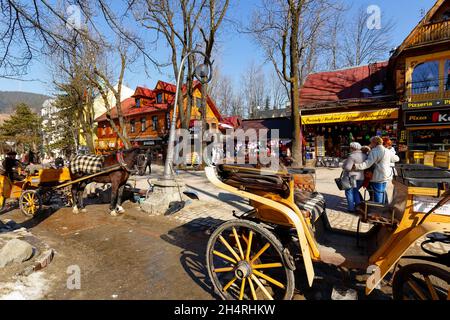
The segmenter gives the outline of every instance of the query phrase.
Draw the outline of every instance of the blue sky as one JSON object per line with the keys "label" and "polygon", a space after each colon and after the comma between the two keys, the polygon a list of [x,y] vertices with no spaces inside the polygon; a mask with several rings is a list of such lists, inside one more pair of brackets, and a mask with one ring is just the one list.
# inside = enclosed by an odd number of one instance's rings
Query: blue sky
{"label": "blue sky", "polygon": [[[221,38],[219,43],[220,49],[220,55],[214,58],[220,63],[222,73],[229,76],[236,81],[242,72],[252,61],[259,64],[264,62],[259,49],[251,40],[248,35],[242,34],[238,34],[233,31],[229,32],[228,28],[222,31]],[[427,11],[435,2],[435,0],[370,0],[366,1],[356,0],[345,0],[346,3],[351,4],[353,8],[357,8],[363,5],[378,5],[382,11],[382,19],[387,18],[393,18],[396,23],[393,39],[395,45],[399,45],[409,33],[412,29],[421,19],[421,10]],[[25,91],[52,95],[52,89],[50,73],[45,63],[44,57],[33,62],[30,68],[29,73],[24,79],[39,79],[39,81],[19,81],[0,79],[0,91]],[[167,69],[160,75],[155,69],[150,78],[142,72],[127,72],[125,82],[129,87],[134,88],[138,85],[144,85],[153,87],[158,79],[171,81],[171,69]],[[259,0],[232,0],[233,4],[229,13],[234,17],[244,21],[250,16],[252,11],[259,2]],[[155,55],[162,56],[166,54],[166,48],[159,48]],[[270,70],[271,66],[267,65],[265,69]]]}

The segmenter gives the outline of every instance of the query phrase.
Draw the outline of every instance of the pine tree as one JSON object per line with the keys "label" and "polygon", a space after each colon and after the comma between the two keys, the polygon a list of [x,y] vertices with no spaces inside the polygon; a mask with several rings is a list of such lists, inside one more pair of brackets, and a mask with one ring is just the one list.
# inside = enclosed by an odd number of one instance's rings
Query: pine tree
{"label": "pine tree", "polygon": [[17,105],[14,114],[0,126],[0,137],[3,142],[10,141],[15,143],[18,152],[23,152],[31,150],[38,153],[38,146],[40,146],[42,141],[41,132],[41,125],[42,121],[40,116],[33,112],[29,106],[23,103]]}

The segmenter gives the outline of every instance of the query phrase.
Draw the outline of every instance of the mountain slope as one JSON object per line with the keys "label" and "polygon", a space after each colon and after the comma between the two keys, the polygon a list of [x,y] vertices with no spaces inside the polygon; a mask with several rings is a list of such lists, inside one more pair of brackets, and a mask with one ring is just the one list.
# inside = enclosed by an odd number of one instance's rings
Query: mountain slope
{"label": "mountain slope", "polygon": [[44,95],[32,93],[24,92],[0,91],[0,114],[10,114],[14,112],[16,105],[20,103],[24,103],[30,106],[35,112],[39,113],[42,107],[43,102],[50,98]]}

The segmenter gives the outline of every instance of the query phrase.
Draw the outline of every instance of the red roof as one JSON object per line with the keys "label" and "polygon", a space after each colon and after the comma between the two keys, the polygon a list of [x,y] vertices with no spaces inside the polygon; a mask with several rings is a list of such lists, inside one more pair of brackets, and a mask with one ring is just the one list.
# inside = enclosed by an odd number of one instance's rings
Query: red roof
{"label": "red roof", "polygon": [[365,98],[372,97],[372,95],[365,95],[361,90],[368,89],[373,93],[373,96],[377,95],[373,87],[382,84],[386,87],[385,80],[388,62],[387,61],[369,65],[333,71],[327,72],[322,72],[309,75],[300,91],[300,105],[306,105],[327,102],[332,102],[341,100]]}
{"label": "red roof", "polygon": [[154,98],[155,96],[154,92],[150,89],[145,87],[137,87],[133,96],[131,97],[134,98],[138,98],[143,97],[150,98]]}
{"label": "red roof", "polygon": [[[167,104],[160,104],[147,107],[143,106],[139,108],[135,107],[135,98],[129,98],[122,101],[121,106],[121,110],[123,115],[129,116],[139,114],[143,114],[152,112],[160,110],[167,110],[168,106]],[[94,120],[97,122],[99,122],[107,120],[106,113],[103,114],[103,115]],[[117,110],[114,106],[111,111],[111,116],[113,119],[117,118]]]}
{"label": "red roof", "polygon": [[[152,90],[144,87],[137,87],[133,96],[123,101],[121,107],[123,115],[128,116],[139,114],[143,114],[161,110],[167,110],[172,103],[175,97],[176,87],[175,85],[162,81],[158,81],[157,87],[160,88]],[[141,107],[135,108],[136,103],[134,99],[143,97],[144,98],[155,99],[155,91],[159,90],[162,90],[172,94],[167,99],[167,104],[156,104],[154,100],[149,103],[151,105],[147,106],[141,102]],[[213,100],[208,95],[207,102],[213,113],[220,122],[222,118]],[[94,120],[98,122],[107,120],[106,113]],[[115,107],[113,107],[111,113],[112,119],[117,118],[117,112]],[[199,81],[194,81],[194,88],[201,90],[201,85]],[[186,85],[183,85],[183,92],[186,93]]]}

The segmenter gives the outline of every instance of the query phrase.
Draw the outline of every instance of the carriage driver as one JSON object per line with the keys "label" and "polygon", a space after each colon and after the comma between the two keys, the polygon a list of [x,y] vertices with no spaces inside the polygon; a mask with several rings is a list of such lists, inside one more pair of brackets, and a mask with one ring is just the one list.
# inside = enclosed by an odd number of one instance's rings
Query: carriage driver
{"label": "carriage driver", "polygon": [[11,151],[7,153],[7,156],[3,162],[2,165],[4,169],[6,176],[12,181],[20,181],[24,179],[24,177],[20,175],[19,174],[17,170],[19,166],[22,169],[26,168],[24,164],[18,160],[16,158],[17,153],[15,151]]}

